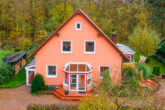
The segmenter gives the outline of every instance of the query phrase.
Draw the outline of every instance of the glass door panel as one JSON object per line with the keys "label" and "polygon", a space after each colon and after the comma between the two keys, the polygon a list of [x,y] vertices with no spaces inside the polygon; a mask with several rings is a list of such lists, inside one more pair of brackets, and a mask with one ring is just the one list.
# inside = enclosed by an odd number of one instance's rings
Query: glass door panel
{"label": "glass door panel", "polygon": [[77,90],[77,75],[71,74],[70,75],[70,90]]}
{"label": "glass door panel", "polygon": [[86,86],[85,79],[85,75],[78,75],[78,90],[81,91],[85,91],[86,88],[85,84]]}

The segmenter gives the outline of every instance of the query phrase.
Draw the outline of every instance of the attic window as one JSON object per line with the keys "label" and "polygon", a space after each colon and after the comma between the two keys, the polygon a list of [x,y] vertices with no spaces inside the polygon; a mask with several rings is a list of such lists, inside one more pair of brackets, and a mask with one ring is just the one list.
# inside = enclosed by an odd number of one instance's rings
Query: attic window
{"label": "attic window", "polygon": [[81,23],[76,23],[76,30],[81,30]]}

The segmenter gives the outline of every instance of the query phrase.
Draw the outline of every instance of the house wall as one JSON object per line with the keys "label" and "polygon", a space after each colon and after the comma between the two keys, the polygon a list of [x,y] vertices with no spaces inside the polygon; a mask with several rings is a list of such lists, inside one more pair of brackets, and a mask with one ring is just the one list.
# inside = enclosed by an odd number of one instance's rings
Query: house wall
{"label": "house wall", "polygon": [[[75,15],[59,32],[59,36],[55,36],[50,40],[47,43],[47,44],[40,49],[35,56],[36,64],[36,72],[37,74],[41,74],[44,78],[46,84],[49,85],[59,85],[63,83],[64,79],[64,75],[63,68],[66,63],[71,62],[86,62],[93,66],[92,76],[92,80],[96,80],[98,83],[101,79],[99,77],[99,67],[102,66],[110,66],[111,68],[111,72],[110,74],[112,79],[120,81],[121,77],[121,70],[122,58],[117,50],[102,36],[98,37],[97,35],[98,33],[88,21],[80,15]],[[96,53],[94,54],[85,54],[84,51],[84,41],[87,40],[91,40],[95,41],[96,45]],[[61,40],[72,40],[72,53],[61,53]],[[55,78],[47,78],[46,75],[46,66],[47,64],[52,65],[57,65],[57,77]],[[80,22],[82,27],[80,31],[75,30],[75,28],[76,22]]]}

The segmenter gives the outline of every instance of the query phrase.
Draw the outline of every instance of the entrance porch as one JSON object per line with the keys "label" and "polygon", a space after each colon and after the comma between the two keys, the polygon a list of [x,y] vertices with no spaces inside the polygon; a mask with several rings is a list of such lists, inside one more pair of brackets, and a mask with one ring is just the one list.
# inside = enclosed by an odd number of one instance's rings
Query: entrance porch
{"label": "entrance porch", "polygon": [[60,88],[55,91],[54,94],[58,97],[62,99],[66,98],[67,99],[72,99],[76,98],[77,99],[81,98],[85,96],[91,96],[88,94],[92,94],[89,91],[89,89],[91,85],[92,82],[91,79],[92,66],[90,64],[86,63],[67,63],[64,67],[63,72],[64,70],[65,77],[63,83],[60,87]]}

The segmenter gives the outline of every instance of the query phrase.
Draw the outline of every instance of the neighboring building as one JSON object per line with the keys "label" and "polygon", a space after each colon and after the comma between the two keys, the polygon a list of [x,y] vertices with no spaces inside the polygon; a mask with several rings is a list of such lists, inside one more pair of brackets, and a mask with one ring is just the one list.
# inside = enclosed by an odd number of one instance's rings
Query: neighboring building
{"label": "neighboring building", "polygon": [[102,79],[105,71],[109,72],[111,79],[115,82],[120,82],[121,78],[122,57],[124,60],[128,60],[127,56],[102,32],[99,27],[97,27],[95,23],[93,23],[90,19],[82,10],[78,9],[78,10],[74,12],[72,16],[67,19],[58,29],[29,56],[30,59],[34,56],[35,59],[26,67],[27,80],[26,84],[29,85],[30,81],[29,80],[32,74],[40,74],[43,76],[46,85],[53,85],[59,87],[61,94],[56,91],[55,95],[59,97],[65,97],[64,90],[69,90],[69,96],[79,96],[84,94],[90,91],[93,82],[97,82],[98,85]]}
{"label": "neighboring building", "polygon": [[18,55],[14,55],[14,53],[9,54],[4,57],[3,60],[5,62],[12,64],[14,67],[15,73],[14,71],[15,75],[26,63],[26,52],[22,52],[20,53],[16,54]]}
{"label": "neighboring building", "polygon": [[112,34],[112,40],[121,51],[128,57],[128,61],[123,63],[129,63],[130,64],[135,63],[134,58],[134,54],[137,53],[128,46],[123,44],[117,43],[117,36],[115,32]]}

